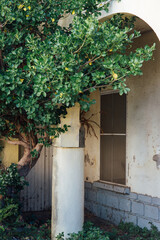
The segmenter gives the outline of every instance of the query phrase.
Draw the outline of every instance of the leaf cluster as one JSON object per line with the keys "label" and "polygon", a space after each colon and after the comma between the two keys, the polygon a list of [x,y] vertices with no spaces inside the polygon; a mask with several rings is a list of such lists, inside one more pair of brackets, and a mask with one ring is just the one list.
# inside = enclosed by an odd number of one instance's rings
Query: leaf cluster
{"label": "leaf cluster", "polygon": [[24,187],[27,183],[24,178],[25,177],[20,176],[17,170],[17,168],[16,164],[12,164],[5,170],[0,170],[0,195],[1,195],[6,198],[11,197],[15,195],[19,194],[19,193]]}
{"label": "leaf cluster", "polygon": [[[116,15],[105,22],[100,23],[97,18],[101,13],[100,10],[108,10],[109,3],[101,4],[99,0],[79,1],[69,1],[65,0],[59,1],[46,0],[42,1],[32,0],[2,0],[0,8],[0,135],[7,138],[14,137],[30,144],[32,150],[38,142],[47,146],[51,145],[52,140],[67,130],[67,126],[60,126],[61,118],[67,114],[67,108],[72,107],[77,101],[81,106],[82,110],[87,111],[94,102],[89,99],[90,93],[98,88],[106,86],[109,88],[119,90],[120,94],[127,93],[129,89],[126,84],[126,77],[133,75],[142,75],[141,69],[143,62],[151,59],[153,51],[155,47],[146,46],[138,49],[134,52],[127,50],[131,49],[134,39],[140,36],[139,32],[134,31],[134,18],[126,18],[122,15]],[[73,19],[68,26],[63,27],[61,23],[67,19]]]}

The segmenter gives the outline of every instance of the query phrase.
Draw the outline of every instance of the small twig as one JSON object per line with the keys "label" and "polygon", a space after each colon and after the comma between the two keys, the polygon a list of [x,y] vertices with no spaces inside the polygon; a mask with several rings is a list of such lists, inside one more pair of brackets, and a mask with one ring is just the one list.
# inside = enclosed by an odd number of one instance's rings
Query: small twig
{"label": "small twig", "polygon": [[101,55],[96,58],[94,58],[94,57],[85,63],[81,66],[80,67],[78,71],[79,73],[83,68],[83,66],[84,68],[87,64],[95,62],[97,60],[102,57]]}
{"label": "small twig", "polygon": [[85,38],[82,44],[79,48],[79,49],[74,52],[74,54],[78,53],[82,48],[84,46],[87,36],[85,36]]}
{"label": "small twig", "polygon": [[[108,86],[107,85],[106,83],[105,85],[101,85],[99,86],[95,85],[91,87],[84,90],[82,91],[84,92],[88,91],[93,88],[97,88],[95,89],[99,88]],[[109,75],[109,76],[105,78],[105,80],[111,77],[113,75]],[[109,85],[109,84],[108,83],[108,85]]]}
{"label": "small twig", "polygon": [[0,24],[0,28],[2,31],[2,28],[6,26],[8,22],[8,19],[4,24]]}

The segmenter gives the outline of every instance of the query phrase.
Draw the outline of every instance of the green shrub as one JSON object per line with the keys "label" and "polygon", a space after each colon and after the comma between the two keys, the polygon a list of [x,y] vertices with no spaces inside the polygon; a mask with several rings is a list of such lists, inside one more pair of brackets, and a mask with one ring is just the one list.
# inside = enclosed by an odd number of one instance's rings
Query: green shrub
{"label": "green shrub", "polygon": [[118,227],[118,228],[124,232],[123,238],[119,238],[125,240],[127,240],[134,237],[135,240],[144,240],[142,239],[151,240],[160,240],[160,232],[156,229],[158,228],[151,223],[150,222],[151,228],[150,230],[145,227],[146,228],[141,228],[138,226],[136,226],[132,223],[125,223],[121,222]]}
{"label": "green shrub", "polygon": [[[67,239],[68,240],[98,240],[98,239],[101,240],[110,240],[110,239],[107,233],[106,233],[99,228],[94,226],[93,223],[87,222],[84,226],[83,230],[77,233],[73,233],[69,234],[69,235]],[[64,234],[62,233],[57,236],[57,240],[64,240],[65,238],[64,239]]]}
{"label": "green shrub", "polygon": [[51,238],[50,224],[45,224],[39,227],[35,225],[26,224],[26,223],[20,221],[20,218],[15,224],[15,225],[11,227],[5,226],[0,226],[0,240],[11,240],[15,239],[20,240],[50,240]]}
{"label": "green shrub", "polygon": [[21,190],[22,190],[27,183],[24,178],[19,175],[16,164],[11,164],[11,166],[6,169],[0,170],[0,195],[2,196],[0,210],[0,240],[12,240],[16,238],[16,239],[21,240],[25,239],[36,240],[44,240],[42,239],[48,240],[50,239],[51,231],[50,222],[48,222],[40,226],[38,226],[35,220],[33,224],[29,224],[25,222],[20,214],[20,209],[21,207],[19,195]]}
{"label": "green shrub", "polygon": [[6,221],[8,219],[13,217],[13,215],[16,216],[18,215],[18,204],[10,204],[5,207],[1,209],[0,210],[0,222]]}
{"label": "green shrub", "polygon": [[5,170],[0,170],[0,195],[3,195],[5,197],[14,197],[18,195],[19,193],[24,187],[27,183],[24,178],[20,176],[17,170],[17,166],[16,164],[12,164]]}
{"label": "green shrub", "polygon": [[[157,227],[152,224],[151,223],[151,228],[149,231],[147,228],[143,228],[143,229],[137,226],[136,226],[132,223],[127,223],[121,222],[118,227],[111,224],[110,224],[103,230],[93,225],[94,224],[89,222],[84,225],[83,231],[76,233],[69,234],[67,240],[145,240],[160,240],[160,233],[157,228]],[[57,236],[57,240],[64,240],[64,233],[62,233]]]}
{"label": "green shrub", "polygon": [[16,164],[12,164],[6,169],[0,170],[0,192],[1,198],[0,203],[0,221],[1,223],[6,222],[6,224],[13,222],[14,222],[19,215],[20,213],[20,207],[21,207],[19,195],[21,190],[22,190],[27,183],[24,178],[19,175]]}

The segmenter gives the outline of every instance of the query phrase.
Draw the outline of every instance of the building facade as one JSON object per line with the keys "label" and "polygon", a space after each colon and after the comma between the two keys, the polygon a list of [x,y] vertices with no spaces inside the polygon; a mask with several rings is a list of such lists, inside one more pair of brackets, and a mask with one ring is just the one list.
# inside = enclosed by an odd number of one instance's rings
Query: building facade
{"label": "building facade", "polygon": [[[79,117],[79,105],[69,110],[69,114],[65,120],[71,127],[68,132],[61,137],[50,150],[43,149],[42,159],[30,173],[28,177],[31,181],[30,185],[30,189],[25,191],[22,196],[25,203],[25,211],[32,211],[47,210],[52,206],[52,240],[60,232],[65,232],[65,234],[78,231],[82,229],[83,221],[84,193],[83,184],[83,160],[85,154],[84,163],[85,199],[85,207],[97,216],[117,224],[121,221],[128,222],[132,222],[142,227],[150,227],[150,221],[160,229],[160,123],[160,93],[160,25],[159,27],[160,17],[159,12],[160,8],[160,4],[159,0],[121,0],[118,4],[115,0],[111,5],[109,13],[103,12],[99,20],[104,21],[113,14],[120,13],[137,17],[135,29],[141,30],[142,36],[135,41],[133,48],[141,47],[147,44],[151,45],[156,42],[156,47],[153,60],[145,63],[142,70],[143,76],[128,78],[127,83],[131,90],[127,96],[120,97],[118,93],[114,91],[98,90],[92,94],[92,98],[96,100],[96,104],[92,106],[90,110],[85,117],[89,119],[92,115],[92,126],[95,132],[85,136],[85,153],[83,148],[79,143],[79,130],[80,126]],[[18,161],[19,149],[16,147],[10,151],[7,145],[4,152],[4,160],[8,166],[10,159],[7,153],[15,154],[15,162]],[[65,18],[66,24],[68,24],[68,19]],[[53,165],[53,171],[50,170]],[[38,204],[34,203],[38,200]],[[44,164],[44,159],[47,159]]]}
{"label": "building facade", "polygon": [[160,164],[159,159],[160,155],[160,114],[159,110],[160,100],[159,94],[160,84],[160,52],[159,35],[160,31],[159,22],[159,15],[160,3],[156,0],[151,3],[150,1],[138,1],[122,0],[121,3],[112,3],[109,14],[103,13],[99,21],[104,21],[113,14],[121,13],[138,17],[135,26],[136,29],[141,31],[142,36],[134,42],[133,49],[147,45],[151,45],[156,42],[156,49],[152,60],[144,64],[142,70],[144,75],[127,79],[127,83],[131,91],[125,96],[121,96],[116,92],[103,90],[95,92],[92,97],[96,99],[96,103],[87,114],[86,118],[92,115],[92,120],[96,122],[99,126],[93,124],[97,137],[86,135],[85,158],[85,179],[86,183],[85,192],[85,207],[96,215],[117,224],[121,221],[132,222],[142,227],[150,227],[149,221],[160,229],[160,184]]}

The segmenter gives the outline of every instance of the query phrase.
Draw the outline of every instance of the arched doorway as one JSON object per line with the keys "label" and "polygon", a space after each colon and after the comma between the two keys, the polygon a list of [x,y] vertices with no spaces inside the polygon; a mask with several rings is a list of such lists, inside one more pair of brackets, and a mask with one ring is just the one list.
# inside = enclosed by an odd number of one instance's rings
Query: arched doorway
{"label": "arched doorway", "polygon": [[[118,224],[121,220],[127,222],[132,222],[142,227],[149,227],[149,222],[151,222],[159,228],[160,228],[160,223],[158,215],[160,199],[160,190],[159,183],[160,179],[159,170],[153,160],[153,155],[160,152],[160,130],[159,126],[160,116],[158,109],[160,102],[159,96],[160,82],[159,83],[160,75],[159,65],[160,61],[160,47],[159,40],[157,37],[159,33],[156,35],[151,26],[155,26],[153,21],[149,26],[144,20],[138,17],[134,28],[142,32],[142,36],[134,41],[133,49],[139,47],[145,46],[146,44],[151,45],[155,42],[156,44],[156,50],[154,54],[154,60],[144,64],[142,71],[143,71],[143,75],[139,77],[133,77],[127,80],[127,82],[131,90],[127,97],[126,104],[126,147],[125,174],[126,180],[124,185],[119,182],[106,181],[101,174],[102,168],[105,173],[104,167],[111,167],[107,164],[102,166],[103,162],[102,160],[101,145],[102,141],[99,133],[98,138],[93,140],[87,135],[86,146],[86,153],[87,159],[95,159],[95,164],[90,165],[89,161],[85,161],[86,167],[85,175],[87,183],[86,184],[86,207],[98,216]],[[94,96],[97,100],[97,107],[95,107],[90,111],[100,112],[101,107],[100,100],[100,95],[98,92]],[[116,163],[116,158],[114,163],[112,161],[112,171],[114,166],[116,171],[120,171],[120,167]],[[100,21],[105,21],[108,16],[103,14]],[[100,116],[95,118],[100,125]],[[96,152],[91,151],[91,143],[93,149],[96,148]],[[133,15],[130,11],[126,15]],[[124,7],[123,3],[120,8]],[[100,132],[97,127],[96,131]],[[121,153],[116,152],[119,156]],[[113,8],[111,13],[114,13]]]}

